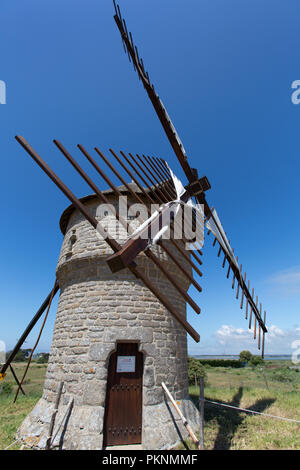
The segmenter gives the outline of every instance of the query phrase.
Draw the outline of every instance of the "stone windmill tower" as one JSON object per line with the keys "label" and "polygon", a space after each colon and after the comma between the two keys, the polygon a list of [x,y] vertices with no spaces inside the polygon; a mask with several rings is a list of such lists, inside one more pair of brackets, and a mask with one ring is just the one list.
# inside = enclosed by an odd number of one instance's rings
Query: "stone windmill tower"
{"label": "stone windmill tower", "polygon": [[[157,299],[136,277],[126,270],[113,274],[105,261],[111,252],[104,239],[100,238],[81,213],[71,205],[62,215],[60,225],[64,239],[57,267],[57,278],[60,289],[60,295],[49,362],[42,399],[23,423],[18,435],[27,442],[44,448],[48,434],[49,423],[52,414],[60,380],[64,382],[64,388],[56,420],[58,424],[63,418],[73,397],[74,402],[63,438],[61,429],[56,438],[56,445],[62,437],[64,449],[101,449],[103,445],[142,443],[144,449],[158,449],[175,444],[180,438],[176,428],[185,436],[185,428],[177,422],[174,427],[173,415],[164,399],[161,382],[165,382],[193,423],[197,424],[198,414],[188,396],[187,361],[187,344],[185,331]],[[140,254],[138,263],[153,282],[173,300],[184,318],[186,314],[186,304],[177,291],[145,255]],[[112,234],[115,230],[116,220],[99,201],[95,194],[81,200],[91,213],[105,224]],[[178,278],[187,292],[190,282],[158,246],[154,248],[155,255],[163,261],[170,273]],[[103,191],[111,205],[117,206],[118,201],[112,191]],[[128,190],[124,187],[118,187],[121,194],[128,196]],[[131,183],[130,188],[139,194],[140,190]],[[180,263],[187,265],[186,260],[177,255]]]}
{"label": "stone windmill tower", "polygon": [[[23,137],[16,136],[18,142],[72,203],[62,215],[60,224],[64,239],[57,267],[55,286],[24,332],[10,356],[0,371],[0,380],[35,324],[50,305],[54,295],[60,288],[60,296],[43,397],[21,426],[19,436],[36,447],[43,448],[50,443],[68,449],[99,449],[108,445],[141,443],[146,450],[173,446],[186,431],[174,416],[160,386],[164,381],[180,404],[191,425],[197,426],[198,414],[188,395],[186,332],[198,343],[200,336],[186,320],[186,303],[199,315],[201,309],[188,293],[190,285],[202,292],[194,274],[201,276],[201,241],[197,236],[197,225],[206,226],[208,234],[212,232],[219,247],[218,256],[223,255],[223,268],[228,264],[227,278],[232,274],[232,289],[236,288],[236,299],[240,299],[240,308],[245,307],[245,316],[264,355],[265,313],[262,319],[262,307],[249,291],[250,284],[237,261],[215,209],[209,207],[205,192],[211,187],[206,177],[199,178],[197,170],[190,167],[184,148],[164,106],[151,83],[119,8],[115,4],[115,19],[125,48],[160,120],[176,156],[188,181],[185,187],[163,159],[121,153],[121,157],[111,150],[110,160],[96,147],[97,157],[119,180],[122,186],[115,186],[94,158],[79,144],[79,149],[111,189],[101,191],[59,141],[53,142],[91,188],[93,194],[79,200],[42,159]],[[191,217],[184,221],[183,235],[177,240],[177,227],[182,221],[181,207],[189,208]],[[132,182],[128,184],[112,161],[125,172]],[[154,203],[157,207],[153,212],[150,208]]]}

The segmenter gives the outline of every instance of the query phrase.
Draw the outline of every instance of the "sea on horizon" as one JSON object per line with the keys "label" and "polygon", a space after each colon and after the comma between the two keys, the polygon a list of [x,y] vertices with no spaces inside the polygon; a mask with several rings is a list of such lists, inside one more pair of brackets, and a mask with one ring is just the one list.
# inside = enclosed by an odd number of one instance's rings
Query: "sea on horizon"
{"label": "sea on horizon", "polygon": [[[199,359],[239,359],[239,355],[229,355],[231,354],[225,355],[227,354],[221,355],[200,355],[190,354],[190,356]],[[291,355],[289,354],[283,355],[285,354],[280,354],[282,355],[266,355],[264,356],[264,360],[291,360]]]}

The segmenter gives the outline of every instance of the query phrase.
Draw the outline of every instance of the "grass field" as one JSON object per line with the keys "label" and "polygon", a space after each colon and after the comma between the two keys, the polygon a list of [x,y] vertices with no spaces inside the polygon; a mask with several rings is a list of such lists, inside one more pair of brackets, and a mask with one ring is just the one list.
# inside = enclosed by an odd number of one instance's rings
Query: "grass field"
{"label": "grass field", "polygon": [[[207,367],[208,382],[205,388],[205,399],[216,401],[273,415],[300,420],[300,372],[288,369],[289,363],[281,361],[267,361],[263,367],[238,369],[215,367]],[[300,424],[287,422],[256,415],[252,415],[210,404],[205,402],[205,449],[212,449],[244,450],[249,449],[300,449]],[[45,365],[32,363],[24,385],[26,396],[20,394],[16,404],[12,404],[16,387],[13,378],[9,372],[4,382],[11,385],[12,391],[8,394],[1,392],[0,397],[0,449],[4,449],[14,441],[16,430],[41,396],[46,369]],[[193,400],[198,404],[199,389],[195,386],[190,386],[190,394]],[[16,363],[13,368],[20,379],[26,364]],[[189,449],[194,449],[193,443],[188,440],[185,444]],[[19,449],[18,444],[10,449]],[[186,448],[182,443],[178,448]]]}
{"label": "grass field", "polygon": [[[0,395],[0,449],[4,449],[15,441],[15,435],[18,428],[27,414],[31,411],[42,394],[43,386],[46,370],[46,365],[42,364],[37,364],[33,362],[25,379],[24,386],[23,386],[26,396],[23,396],[20,392],[17,402],[13,405],[13,401],[17,387],[12,375],[9,370],[2,383],[11,385],[12,393],[7,394],[3,392]],[[13,367],[17,376],[20,380],[27,364],[23,363],[14,363]],[[18,444],[10,448],[14,450],[20,447]]]}
{"label": "grass field", "polygon": [[[205,399],[265,413],[272,415],[294,419],[300,421],[300,371],[288,369],[291,363],[280,361],[268,362],[262,367],[237,369],[214,367],[216,368],[207,368],[208,383],[205,387]],[[205,449],[216,450],[276,450],[291,450],[300,449],[300,424],[292,423],[238,411],[216,405],[205,403],[205,420],[204,435]],[[195,386],[190,386],[190,395],[198,406],[199,388]],[[191,441],[186,441],[190,450],[195,448]],[[183,444],[177,448],[184,449]]]}

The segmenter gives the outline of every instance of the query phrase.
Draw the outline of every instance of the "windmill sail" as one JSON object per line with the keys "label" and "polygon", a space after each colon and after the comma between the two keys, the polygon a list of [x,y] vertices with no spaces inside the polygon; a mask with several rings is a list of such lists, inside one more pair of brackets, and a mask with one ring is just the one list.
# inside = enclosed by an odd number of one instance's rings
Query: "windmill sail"
{"label": "windmill sail", "polygon": [[215,236],[225,252],[227,256],[237,268],[239,268],[238,264],[234,256],[233,251],[228,240],[217,213],[215,209],[213,209],[212,214],[212,215],[206,222],[206,226]]}
{"label": "windmill sail", "polygon": [[143,61],[139,56],[137,47],[133,44],[132,34],[128,32],[125,20],[122,18],[119,6],[114,3],[116,13],[114,17],[115,20],[121,35],[122,41],[128,53],[129,60],[133,63],[134,68],[142,82],[165,131],[171,145],[180,162],[183,167],[188,179],[194,179],[192,171],[187,162],[187,156],[180,138],[173,124],[161,99],[156,92],[154,86],[150,81],[148,73],[145,70]]}
{"label": "windmill sail", "polygon": [[207,183],[203,186],[198,178],[198,173],[196,169],[190,167],[185,149],[177,132],[161,100],[150,81],[148,73],[145,71],[144,64],[138,53],[137,47],[133,44],[132,34],[128,32],[125,20],[122,18],[119,6],[114,1],[116,15],[114,17],[121,35],[122,41],[129,58],[138,74],[141,80],[172,147],[185,174],[189,182],[189,188],[193,190],[193,194],[199,204],[203,204],[208,233],[212,232],[215,236],[214,245],[217,241],[219,245],[218,257],[223,250],[224,258],[222,266],[224,267],[227,260],[229,266],[227,278],[231,270],[233,273],[233,279],[232,288],[234,288],[235,281],[237,281],[237,289],[236,298],[239,298],[240,291],[242,296],[241,303],[241,309],[243,306],[245,297],[246,319],[248,314],[248,307],[250,307],[249,324],[249,328],[251,328],[252,322],[252,312],[254,315],[254,336],[256,339],[256,322],[258,322],[259,330],[259,339],[258,346],[260,349],[260,328],[263,332],[262,356],[264,348],[264,335],[267,331],[265,324],[265,313],[263,320],[261,314],[261,305],[259,310],[256,302],[253,300],[254,291],[250,294],[249,288],[246,284],[246,274],[242,275],[242,267],[239,266],[216,211],[211,209],[206,200],[205,195],[205,190],[211,188],[205,176],[203,179]]}

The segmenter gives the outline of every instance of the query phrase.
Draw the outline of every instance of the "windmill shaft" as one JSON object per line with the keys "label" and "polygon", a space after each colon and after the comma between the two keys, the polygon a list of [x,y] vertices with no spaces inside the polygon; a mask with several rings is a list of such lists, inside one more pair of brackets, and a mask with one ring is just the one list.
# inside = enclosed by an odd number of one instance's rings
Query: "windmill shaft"
{"label": "windmill shaft", "polygon": [[[137,155],[140,159],[141,163],[130,153],[129,154],[135,164],[135,167],[133,164],[125,155],[122,151],[121,153],[136,173],[142,180],[149,190],[149,191],[153,189],[151,187],[139,172],[137,169],[136,169],[136,165],[146,178],[147,177],[150,182],[156,189],[159,194],[157,197],[160,203],[162,204],[171,200],[172,200],[172,197],[165,197],[159,188],[155,184],[155,181],[150,178],[146,170],[148,169],[145,165],[141,158]],[[183,255],[199,275],[202,276],[202,274],[197,267],[184,251],[180,249],[179,245],[174,241],[176,247],[181,251]],[[187,242],[183,234],[182,241]],[[177,222],[175,218],[174,223],[175,227],[177,226]],[[173,221],[171,221],[170,228],[173,228]],[[202,264],[201,260],[199,264]],[[157,178],[156,182],[158,182]]]}
{"label": "windmill shaft", "polygon": [[[170,217],[172,217],[172,206],[164,206],[161,210],[157,216],[142,230],[137,234],[137,238],[133,238],[128,240],[122,247],[119,251],[107,259],[107,262],[113,272],[119,271],[121,269],[128,266],[132,262],[136,256],[148,247],[150,235],[153,239],[161,229],[165,214],[169,214]],[[187,202],[190,193],[186,192],[182,195],[181,199],[183,202]]]}
{"label": "windmill shaft", "polygon": [[[145,163],[142,159],[138,154],[137,156],[141,162],[145,167],[147,162],[148,164],[147,169],[154,181],[159,185],[160,181],[164,181],[163,177],[158,168],[153,161],[154,160],[147,157],[143,156],[146,161]],[[162,195],[162,189],[164,193],[162,196],[164,201],[166,202],[175,198],[177,199],[177,195],[174,193],[174,189],[171,186],[169,181],[163,186],[161,186],[160,193]],[[185,223],[189,229],[195,231],[196,227],[196,217],[194,209],[192,219],[193,220],[185,220]],[[151,171],[149,167],[153,168],[153,172]],[[202,262],[200,259],[200,265]],[[168,186],[170,186],[169,188],[168,190]],[[202,255],[202,251],[200,254]]]}
{"label": "windmill shaft", "polygon": [[[178,260],[172,253],[166,245],[162,240],[158,240],[157,244],[161,246],[166,252],[174,262],[177,266],[197,289],[199,292],[203,292],[201,287],[194,278],[181,264]],[[137,185],[143,194],[149,201],[151,203],[155,202],[150,196],[149,192],[146,192],[142,185],[141,186],[139,182],[114,151],[111,148],[110,151],[114,157],[115,157],[122,167]],[[123,180],[126,187],[132,196],[139,202],[143,203],[139,196],[130,187],[122,178],[116,170],[98,149],[96,147],[97,152],[101,157],[107,163],[114,173],[121,181]],[[175,248],[179,251],[189,264],[193,267],[193,263],[185,252],[177,242],[172,237],[170,241]],[[194,268],[201,278],[202,272],[194,264]],[[121,151],[122,156],[127,160],[126,155]],[[150,210],[147,211],[150,218],[150,214],[151,216]],[[131,164],[129,160],[127,161]]]}

